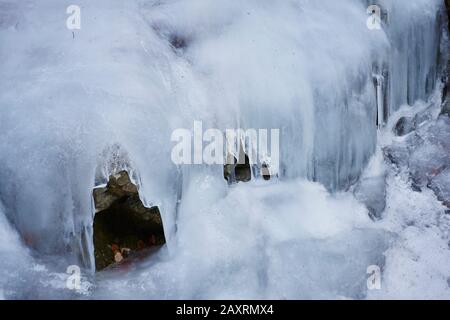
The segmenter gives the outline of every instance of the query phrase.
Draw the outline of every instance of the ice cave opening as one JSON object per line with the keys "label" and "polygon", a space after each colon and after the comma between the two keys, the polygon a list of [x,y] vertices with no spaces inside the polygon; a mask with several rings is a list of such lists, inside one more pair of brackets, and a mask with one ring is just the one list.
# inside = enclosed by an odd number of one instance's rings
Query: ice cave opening
{"label": "ice cave opening", "polygon": [[113,265],[119,265],[131,260],[149,256],[165,243],[165,238],[160,211],[157,206],[146,207],[141,200],[137,186],[133,184],[127,171],[121,171],[110,176],[107,184],[94,188],[93,193],[95,208],[93,241],[96,271],[99,271]]}

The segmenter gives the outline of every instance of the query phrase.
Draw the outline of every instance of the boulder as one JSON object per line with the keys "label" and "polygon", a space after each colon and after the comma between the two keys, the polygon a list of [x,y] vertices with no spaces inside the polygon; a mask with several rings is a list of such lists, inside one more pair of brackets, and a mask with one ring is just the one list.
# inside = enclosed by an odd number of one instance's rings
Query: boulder
{"label": "boulder", "polygon": [[410,117],[401,117],[396,124],[394,128],[394,133],[398,136],[402,136],[406,135],[415,130],[415,123],[414,118]]}
{"label": "boulder", "polygon": [[[383,149],[384,155],[386,159],[402,170],[406,170],[409,175],[413,190],[420,192],[426,188],[430,189],[435,193],[437,198],[450,210],[450,118],[446,116],[440,117],[436,120],[432,120],[433,109],[428,108],[417,114],[414,121],[417,125],[415,134],[409,135],[399,142],[397,142]],[[445,103],[444,108],[450,104]]]}

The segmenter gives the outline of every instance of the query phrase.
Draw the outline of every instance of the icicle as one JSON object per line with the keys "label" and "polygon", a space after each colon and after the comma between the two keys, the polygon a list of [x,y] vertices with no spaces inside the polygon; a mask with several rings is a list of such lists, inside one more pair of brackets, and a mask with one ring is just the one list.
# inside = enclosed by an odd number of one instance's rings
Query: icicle
{"label": "icicle", "polygon": [[378,129],[382,128],[384,124],[385,115],[384,114],[384,99],[383,86],[384,80],[383,76],[379,75],[374,75],[375,84],[376,90],[376,94],[377,114],[377,125]]}

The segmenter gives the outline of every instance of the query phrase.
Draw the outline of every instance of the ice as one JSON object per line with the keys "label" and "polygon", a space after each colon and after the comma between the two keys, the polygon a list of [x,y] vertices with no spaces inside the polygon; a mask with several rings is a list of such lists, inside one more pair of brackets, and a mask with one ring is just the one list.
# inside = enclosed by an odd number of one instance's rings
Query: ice
{"label": "ice", "polygon": [[386,170],[383,157],[382,150],[378,147],[376,153],[372,158],[360,179],[354,188],[354,194],[357,199],[366,205],[367,208],[372,219],[380,219],[386,207]]}
{"label": "ice", "polygon": [[420,0],[407,3],[400,1],[379,1],[389,11],[389,23],[388,34],[393,47],[390,53],[389,65],[390,89],[389,99],[390,103],[389,114],[405,104],[413,105],[418,99],[425,100],[432,93],[437,79],[436,76],[438,71],[437,64],[440,58],[439,45],[442,33],[439,31],[441,20],[439,9],[443,1],[435,1]]}
{"label": "ice", "polygon": [[385,228],[397,234],[397,239],[385,254],[386,260],[381,290],[368,292],[368,299],[450,299],[448,280],[450,275],[449,262],[449,216],[444,214],[442,205],[435,199],[432,191],[427,189],[420,193],[411,190],[408,181],[408,177],[396,176],[389,176],[388,181],[388,187],[387,212],[385,212]]}
{"label": "ice", "polygon": [[167,254],[163,252],[140,270],[132,270],[102,276],[102,280],[93,297],[102,298],[111,296],[115,298],[129,297],[129,293],[121,288],[133,288],[133,294],[140,298],[187,298],[202,299],[257,298],[261,299],[280,298],[348,297],[360,298],[365,295],[367,265],[382,263],[382,252],[387,249],[390,235],[374,228],[365,208],[349,194],[330,195],[320,184],[303,181],[297,181],[286,184],[267,185],[256,182],[236,186],[225,197],[220,193],[212,195],[206,192],[217,182],[212,176],[204,176],[202,184],[185,197],[203,200],[184,205],[179,221],[178,235],[180,246],[173,260],[167,260]]}
{"label": "ice", "polygon": [[446,170],[439,174],[436,178],[432,180],[430,187],[436,193],[439,200],[443,201],[443,202],[450,210],[450,169],[446,169]]}
{"label": "ice", "polygon": [[23,269],[18,272],[17,267],[25,265],[30,263],[27,252],[20,242],[19,236],[10,225],[3,213],[3,208],[0,206],[0,255],[3,257],[0,262],[0,299],[5,299],[9,297],[10,286],[16,282],[20,281],[20,271],[23,272]]}
{"label": "ice", "polygon": [[[427,256],[422,244],[429,240],[439,259],[419,267],[433,275],[435,262],[446,261],[438,235],[429,233],[426,228],[404,232],[402,200],[388,195],[393,177],[388,178],[386,213],[376,207],[377,214],[389,222],[373,222],[368,216],[375,200],[385,197],[385,173],[377,140],[377,113],[383,112],[389,131],[397,111],[428,101],[437,84],[440,55],[442,0],[383,0],[378,2],[388,17],[381,30],[369,30],[366,25],[368,0],[292,0],[277,2],[266,0],[231,1],[179,0],[78,0],[82,15],[81,30],[66,29],[66,8],[74,3],[64,0],[0,0],[0,201],[3,207],[0,219],[1,252],[7,257],[1,261],[0,298],[23,298],[366,298],[367,265],[385,265],[383,253],[387,250],[388,297],[401,285],[394,281],[397,260],[407,264],[411,258],[402,252],[410,247]],[[107,271],[94,276],[92,233],[93,214],[92,189],[105,181],[117,167],[130,170],[145,205],[158,206],[162,214],[167,244],[155,256],[124,271]],[[227,186],[221,166],[175,166],[170,159],[172,131],[181,128],[191,130],[195,120],[202,121],[204,128],[281,129],[281,168],[279,179]],[[73,293],[65,287],[66,268],[73,263],[82,266],[85,286]],[[423,213],[436,215],[443,208],[431,192],[422,194]],[[439,145],[427,146],[411,158],[419,165],[429,151],[440,155],[446,143],[444,138]],[[435,295],[447,297],[441,282],[448,270],[439,268]],[[362,175],[362,198],[352,189]],[[422,283],[410,291],[418,296],[426,278],[417,278]],[[388,136],[406,150],[406,141]],[[380,81],[378,94],[374,86],[374,77]],[[400,233],[402,241],[390,245]],[[376,190],[375,199],[365,197]],[[399,195],[410,197],[410,189]],[[412,240],[423,233],[425,239]]]}

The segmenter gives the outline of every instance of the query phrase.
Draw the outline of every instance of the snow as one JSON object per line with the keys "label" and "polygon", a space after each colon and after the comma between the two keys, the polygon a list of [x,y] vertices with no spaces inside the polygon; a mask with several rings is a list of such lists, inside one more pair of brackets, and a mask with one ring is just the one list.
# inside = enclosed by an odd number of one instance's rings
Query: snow
{"label": "snow", "polygon": [[405,178],[392,176],[388,179],[388,208],[385,214],[386,220],[382,222],[387,229],[395,232],[397,239],[385,254],[386,258],[386,263],[383,274],[382,289],[378,291],[369,291],[368,299],[450,299],[450,290],[448,284],[448,280],[450,276],[449,259],[449,242],[448,233],[450,225],[450,218],[444,214],[444,209],[430,190],[420,193],[414,192]]}
{"label": "snow", "polygon": [[[385,165],[380,148],[397,144],[406,148],[409,138],[392,137],[391,130],[396,118],[439,104],[431,98],[437,85],[440,38],[439,12],[442,0],[377,0],[389,13],[388,22],[377,32],[366,27],[368,1],[362,0],[215,1],[197,0],[116,0],[76,1],[81,8],[81,30],[66,30],[66,9],[73,1],[59,0],[0,0],[0,203],[0,298],[243,298],[281,299],[304,298],[377,298],[426,297],[449,298],[448,227],[445,209],[431,190],[413,192],[407,172]],[[130,169],[145,204],[158,206],[162,212],[167,243],[157,254],[127,270],[106,271],[93,275],[92,223],[93,219],[92,188],[103,183],[114,168]],[[222,167],[202,165],[178,167],[171,162],[171,132],[181,127],[191,130],[195,120],[203,121],[203,128],[233,129],[276,128],[281,129],[281,178],[267,182],[255,180],[247,184],[226,185]],[[359,181],[386,181],[386,208],[380,221],[372,221],[361,197],[353,190]],[[377,97],[372,78],[383,79],[387,127],[377,134]],[[65,287],[67,265],[83,266],[83,287],[74,293]],[[371,264],[382,267],[382,290],[374,292],[366,289],[367,269]],[[419,165],[430,152],[439,154],[438,146],[425,146],[417,155]],[[374,184],[370,184],[363,193],[369,193]]]}

